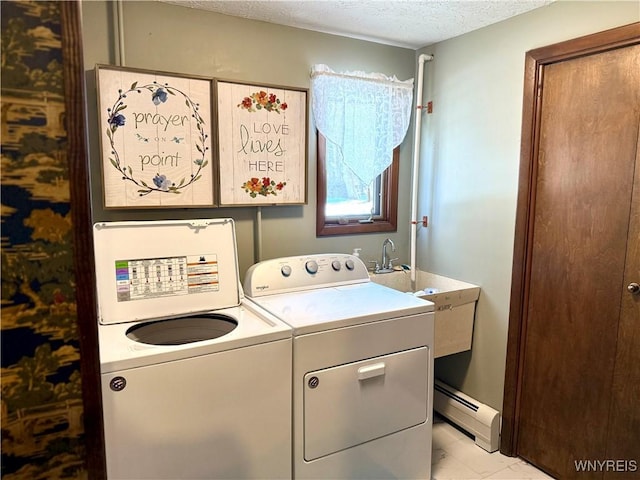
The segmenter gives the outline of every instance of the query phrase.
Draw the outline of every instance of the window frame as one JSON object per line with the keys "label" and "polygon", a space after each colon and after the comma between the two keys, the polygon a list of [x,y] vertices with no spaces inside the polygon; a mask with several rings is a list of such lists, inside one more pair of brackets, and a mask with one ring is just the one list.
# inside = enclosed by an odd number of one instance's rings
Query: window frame
{"label": "window frame", "polygon": [[361,223],[356,219],[350,219],[347,224],[342,224],[335,220],[326,218],[325,209],[327,197],[326,184],[326,139],[321,133],[317,131],[317,175],[316,184],[317,188],[316,211],[316,236],[323,236],[340,235],[397,231],[397,217],[399,170],[399,146],[392,150],[392,164],[383,172],[381,185],[382,195],[380,216],[374,217],[372,223]]}

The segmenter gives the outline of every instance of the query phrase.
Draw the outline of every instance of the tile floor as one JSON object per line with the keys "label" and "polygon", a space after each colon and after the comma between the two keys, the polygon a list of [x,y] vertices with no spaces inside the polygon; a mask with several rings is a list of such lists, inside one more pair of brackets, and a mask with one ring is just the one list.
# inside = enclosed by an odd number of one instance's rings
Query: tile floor
{"label": "tile floor", "polygon": [[436,415],[433,422],[432,480],[474,480],[487,479],[518,480],[549,479],[553,478],[519,458],[503,456],[500,452],[489,453],[475,444],[474,440]]}

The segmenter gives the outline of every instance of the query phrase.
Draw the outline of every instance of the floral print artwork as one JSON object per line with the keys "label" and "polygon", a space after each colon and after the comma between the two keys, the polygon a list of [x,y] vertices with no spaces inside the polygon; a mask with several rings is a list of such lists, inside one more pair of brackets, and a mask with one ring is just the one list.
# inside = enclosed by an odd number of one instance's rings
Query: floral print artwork
{"label": "floral print artwork", "polygon": [[242,185],[242,188],[249,194],[251,198],[255,198],[259,195],[266,197],[270,195],[277,195],[277,191],[282,191],[287,182],[281,182],[277,183],[268,177],[263,177],[262,180],[254,177],[250,179]]}
{"label": "floral print artwork", "polygon": [[250,112],[255,112],[263,109],[269,112],[274,112],[279,114],[282,111],[286,110],[288,106],[286,102],[282,102],[272,93],[268,94],[267,92],[261,90],[261,91],[253,93],[252,95],[243,99],[241,103],[237,105],[239,108],[243,108]]}
{"label": "floral print artwork", "polygon": [[307,164],[307,89],[301,89],[225,81],[215,81],[215,110],[217,129],[217,161],[219,189],[218,206],[240,206],[300,204],[306,202]]}
{"label": "floral print artwork", "polygon": [[[274,112],[280,114],[280,112],[285,110],[289,107],[286,102],[281,102],[275,94],[266,92],[261,90],[252,94],[251,96],[245,97],[237,107],[242,108],[250,112],[256,112],[263,109],[268,112]],[[284,188],[287,182],[281,182],[277,183],[268,177],[263,177],[262,180],[253,177],[242,185],[243,190],[248,193],[251,198],[255,198],[259,195],[264,196],[275,195]]]}

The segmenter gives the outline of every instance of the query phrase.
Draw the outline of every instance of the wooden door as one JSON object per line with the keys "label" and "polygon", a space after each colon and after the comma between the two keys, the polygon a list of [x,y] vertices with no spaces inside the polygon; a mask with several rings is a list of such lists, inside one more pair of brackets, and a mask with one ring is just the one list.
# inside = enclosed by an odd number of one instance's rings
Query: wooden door
{"label": "wooden door", "polygon": [[[617,465],[615,469],[609,469],[605,474],[605,479],[622,478],[629,478],[632,471],[640,478],[640,414],[638,406],[640,399],[640,293],[635,285],[640,285],[640,139],[637,143],[635,174],[629,229],[627,252],[623,284],[627,289],[622,298],[620,321],[618,327],[618,341],[611,393],[612,401],[610,408],[606,455],[607,459],[619,459],[633,463]],[[636,82],[636,89],[640,91],[640,82]],[[637,137],[640,138],[640,129]]]}
{"label": "wooden door", "polygon": [[[632,402],[640,397],[640,384],[638,380],[640,341],[640,299],[625,288],[640,274],[637,249],[640,238],[637,204],[640,200],[640,161],[637,154],[640,112],[640,28],[633,26],[532,52],[546,59],[529,64],[535,87],[523,124],[523,155],[517,225],[503,422],[503,453],[519,455],[559,478],[603,478],[604,473],[633,468],[640,455],[640,414]],[[629,460],[629,464],[609,464],[607,460]]]}

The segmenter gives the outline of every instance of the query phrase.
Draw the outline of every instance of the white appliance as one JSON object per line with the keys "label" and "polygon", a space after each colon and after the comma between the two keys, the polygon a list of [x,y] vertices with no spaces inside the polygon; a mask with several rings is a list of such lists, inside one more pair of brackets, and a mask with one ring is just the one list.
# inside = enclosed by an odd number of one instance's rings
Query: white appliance
{"label": "white appliance", "polygon": [[107,469],[110,480],[168,479],[287,479],[291,477],[291,328],[243,299],[238,272],[234,223],[231,219],[200,219],[202,220],[96,223],[94,230],[99,316],[99,340]]}
{"label": "white appliance", "polygon": [[269,260],[255,264],[247,271],[244,284],[245,294],[253,301],[291,326],[293,330],[293,474],[295,479],[430,479],[433,390],[433,303],[371,282],[366,267],[358,257],[342,254],[323,254]]}

